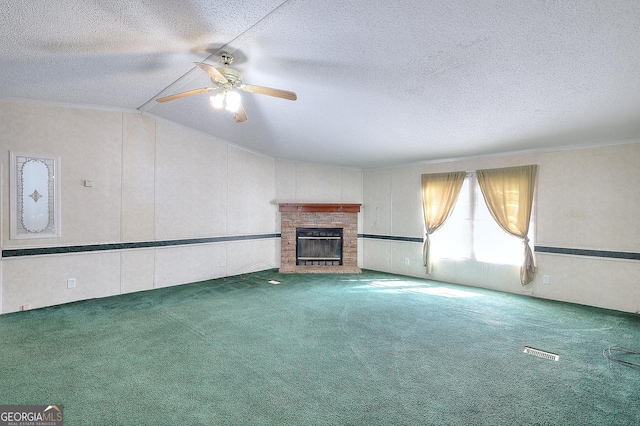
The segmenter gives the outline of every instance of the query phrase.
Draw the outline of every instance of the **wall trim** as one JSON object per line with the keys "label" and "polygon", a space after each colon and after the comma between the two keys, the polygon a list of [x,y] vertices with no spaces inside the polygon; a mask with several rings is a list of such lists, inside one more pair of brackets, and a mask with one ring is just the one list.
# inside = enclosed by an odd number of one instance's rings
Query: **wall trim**
{"label": "wall trim", "polygon": [[[280,232],[270,234],[259,234],[215,237],[169,240],[134,242],[111,243],[82,245],[47,247],[12,249],[2,249],[2,258],[7,258],[59,254],[64,254],[135,249],[166,247],[199,244],[241,241],[275,238],[281,238]],[[630,260],[640,260],[640,253],[616,251],[543,246],[535,245],[534,252],[538,253],[607,258]],[[412,237],[372,234],[358,234],[358,238],[405,242],[423,243],[423,237]]]}
{"label": "wall trim", "polygon": [[[605,258],[632,260],[640,260],[640,253],[632,252],[612,251],[606,250],[582,249],[561,247],[539,246],[535,245],[534,248],[534,252],[538,253],[553,254],[558,254],[574,256],[581,256]],[[409,242],[423,243],[423,238],[419,237],[408,237],[387,235],[369,234],[358,234],[359,238]]]}
{"label": "wall trim", "polygon": [[407,242],[412,242],[423,243],[423,237],[413,237],[395,236],[389,235],[367,234],[359,234],[358,236],[359,238],[376,239],[387,240]]}
{"label": "wall trim", "polygon": [[539,246],[535,246],[535,252],[537,253],[560,254],[565,255],[594,257],[609,258],[631,260],[640,260],[640,253],[615,251],[586,249],[566,248],[559,247]]}
{"label": "wall trim", "polygon": [[8,249],[2,250],[2,258],[20,257],[42,255],[62,254],[120,250],[166,247],[199,244],[241,241],[262,239],[277,238],[281,237],[279,233],[261,234],[201,238],[170,240],[114,243],[49,247],[14,249]]}

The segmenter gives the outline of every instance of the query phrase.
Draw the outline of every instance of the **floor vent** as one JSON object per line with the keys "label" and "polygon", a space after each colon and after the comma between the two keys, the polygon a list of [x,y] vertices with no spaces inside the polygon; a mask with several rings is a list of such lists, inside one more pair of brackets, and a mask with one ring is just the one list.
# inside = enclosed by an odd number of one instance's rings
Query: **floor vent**
{"label": "floor vent", "polygon": [[536,349],[529,347],[525,347],[524,351],[522,352],[529,354],[539,357],[551,360],[558,361],[559,359],[559,355],[544,351]]}

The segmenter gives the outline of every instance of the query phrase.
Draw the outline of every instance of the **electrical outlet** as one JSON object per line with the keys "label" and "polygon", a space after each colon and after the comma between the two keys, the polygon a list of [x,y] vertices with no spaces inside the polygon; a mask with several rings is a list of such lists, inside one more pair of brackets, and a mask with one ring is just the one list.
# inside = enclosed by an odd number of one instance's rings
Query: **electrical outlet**
{"label": "electrical outlet", "polygon": [[543,275],[543,284],[548,285],[552,284],[551,283],[551,277],[548,275]]}
{"label": "electrical outlet", "polygon": [[405,258],[404,261],[405,265],[408,266],[410,265],[410,260],[409,258]]}
{"label": "electrical outlet", "polygon": [[26,311],[30,309],[30,304],[25,304],[21,305],[21,311]]}
{"label": "electrical outlet", "polygon": [[70,289],[75,288],[76,286],[76,279],[74,278],[69,278],[67,281],[67,288]]}

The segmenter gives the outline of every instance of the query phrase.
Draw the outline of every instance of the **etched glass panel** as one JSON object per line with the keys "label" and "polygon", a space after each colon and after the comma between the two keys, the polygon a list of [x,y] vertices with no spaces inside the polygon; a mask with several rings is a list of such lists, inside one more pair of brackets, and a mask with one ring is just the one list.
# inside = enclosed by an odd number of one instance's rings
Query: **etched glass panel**
{"label": "etched glass panel", "polygon": [[11,212],[11,238],[17,239],[24,238],[44,238],[60,236],[58,190],[59,181],[58,170],[58,158],[34,155],[11,153],[12,159]]}
{"label": "etched glass panel", "polygon": [[48,169],[45,163],[39,160],[32,160],[25,162],[22,166],[22,174],[21,179],[23,184],[22,199],[21,225],[27,232],[41,232],[45,230],[49,224],[49,207],[48,192],[49,176]]}

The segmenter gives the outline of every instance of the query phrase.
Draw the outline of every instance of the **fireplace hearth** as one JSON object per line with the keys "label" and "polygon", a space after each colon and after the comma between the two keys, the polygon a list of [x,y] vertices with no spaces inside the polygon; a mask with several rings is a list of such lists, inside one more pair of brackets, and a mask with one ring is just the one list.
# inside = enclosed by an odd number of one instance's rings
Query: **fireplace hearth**
{"label": "fireplace hearth", "polygon": [[279,208],[281,216],[281,263],[280,272],[285,273],[360,273],[361,269],[357,265],[357,251],[358,215],[361,204],[304,204],[280,203]]}

